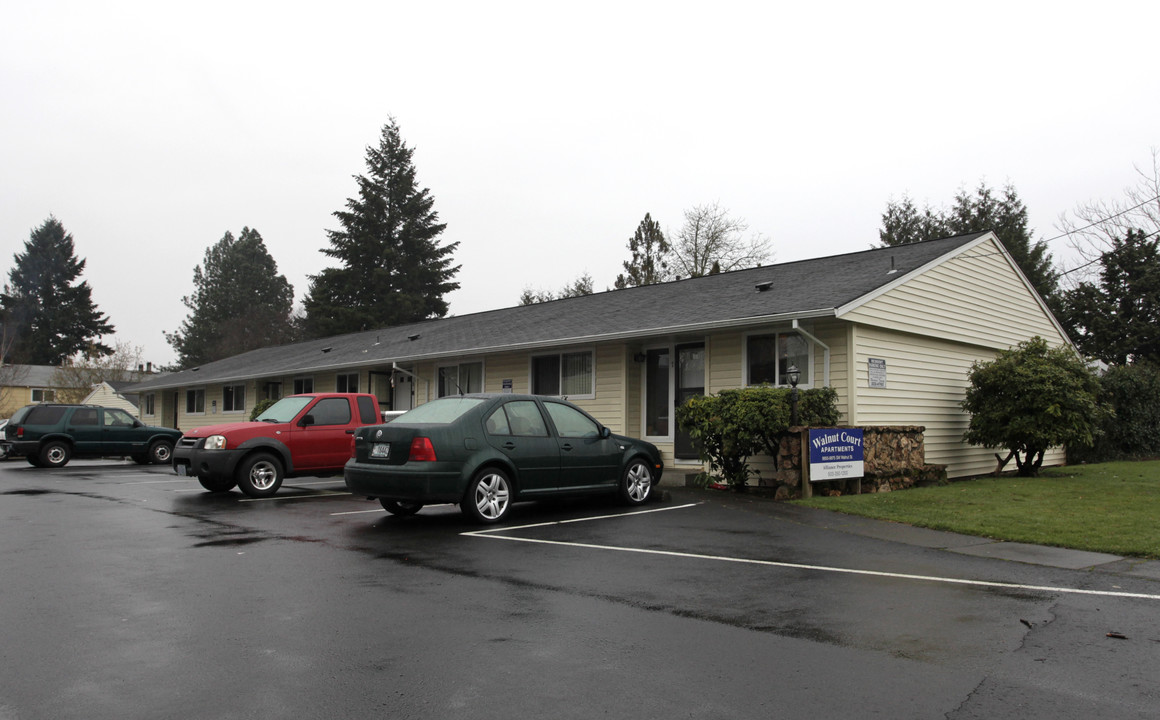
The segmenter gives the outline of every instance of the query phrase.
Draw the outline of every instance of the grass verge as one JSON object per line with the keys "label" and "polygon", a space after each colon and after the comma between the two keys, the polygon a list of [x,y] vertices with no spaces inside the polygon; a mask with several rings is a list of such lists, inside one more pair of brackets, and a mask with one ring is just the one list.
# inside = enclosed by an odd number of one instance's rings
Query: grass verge
{"label": "grass verge", "polygon": [[856,496],[818,497],[793,502],[806,506],[996,539],[1160,559],[1160,461],[1108,463],[1043,469],[1039,478],[991,477],[955,482],[945,486]]}

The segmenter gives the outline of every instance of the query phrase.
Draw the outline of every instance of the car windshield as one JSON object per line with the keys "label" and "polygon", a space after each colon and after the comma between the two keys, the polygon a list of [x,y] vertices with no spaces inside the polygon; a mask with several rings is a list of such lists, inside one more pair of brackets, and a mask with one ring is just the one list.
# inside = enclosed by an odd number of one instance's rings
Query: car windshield
{"label": "car windshield", "polygon": [[273,423],[288,423],[308,404],[312,401],[314,397],[286,397],[278,401],[259,415],[256,419],[257,421]]}
{"label": "car windshield", "polygon": [[392,422],[394,423],[439,424],[447,424],[455,420],[471,409],[484,402],[483,398],[449,397],[432,401],[419,406],[401,415]]}

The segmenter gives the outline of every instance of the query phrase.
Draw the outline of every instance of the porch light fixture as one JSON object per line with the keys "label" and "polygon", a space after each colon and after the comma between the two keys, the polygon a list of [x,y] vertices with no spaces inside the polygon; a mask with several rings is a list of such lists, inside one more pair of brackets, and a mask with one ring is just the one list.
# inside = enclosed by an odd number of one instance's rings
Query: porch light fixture
{"label": "porch light fixture", "polygon": [[798,397],[799,391],[797,386],[800,379],[800,372],[796,365],[790,365],[787,369],[786,375],[789,383],[792,389],[791,396],[791,427],[797,427],[799,423],[798,410]]}
{"label": "porch light fixture", "polygon": [[647,355],[644,353],[635,353],[633,357],[634,362],[641,363],[645,362],[647,359]]}

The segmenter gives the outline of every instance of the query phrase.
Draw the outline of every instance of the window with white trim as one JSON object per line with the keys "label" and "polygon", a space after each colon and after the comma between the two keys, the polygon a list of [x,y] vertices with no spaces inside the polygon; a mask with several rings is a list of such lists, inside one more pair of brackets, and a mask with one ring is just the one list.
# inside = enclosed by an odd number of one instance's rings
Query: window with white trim
{"label": "window with white trim", "polygon": [[533,357],[531,363],[531,386],[533,394],[570,397],[588,395],[594,395],[594,364],[592,351],[584,351]]}
{"label": "window with white trim", "polygon": [[359,393],[359,373],[347,373],[339,374],[336,379],[336,388],[335,392],[342,393]]}
{"label": "window with white trim", "polygon": [[314,382],[313,377],[294,378],[294,390],[293,394],[314,393]]}
{"label": "window with white trim", "polygon": [[811,344],[801,334],[793,332],[753,335],[746,337],[746,384],[751,385],[769,384],[776,386],[789,386],[787,374],[791,366],[796,367],[799,373],[799,386],[809,386],[811,382]]}
{"label": "window with white trim", "polygon": [[146,416],[155,416],[155,405],[156,397],[155,393],[147,393],[143,400],[143,409],[142,414]]}
{"label": "window with white trim", "polygon": [[205,414],[205,391],[203,387],[197,389],[188,389],[186,392],[186,414]]}
{"label": "window with white trim", "polygon": [[35,388],[31,388],[31,403],[50,403],[55,401],[55,389]]}
{"label": "window with white trim", "polygon": [[438,397],[471,393],[483,392],[483,363],[479,361],[439,367],[438,372],[439,385],[438,390]]}
{"label": "window with white trim", "polygon": [[244,384],[228,385],[223,387],[223,412],[244,412],[246,405],[245,406],[246,389]]}

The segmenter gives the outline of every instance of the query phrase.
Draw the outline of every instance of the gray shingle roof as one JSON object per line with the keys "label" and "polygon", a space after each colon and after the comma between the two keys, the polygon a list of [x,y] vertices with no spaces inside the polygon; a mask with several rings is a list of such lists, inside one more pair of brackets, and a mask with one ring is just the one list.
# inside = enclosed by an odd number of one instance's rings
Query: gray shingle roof
{"label": "gray shingle roof", "polygon": [[[130,392],[368,366],[381,367],[390,363],[492,352],[503,349],[553,347],[620,338],[645,337],[701,328],[751,324],[783,318],[834,315],[834,311],[980,238],[984,232],[938,240],[780,264],[715,275],[422,322],[255,350],[191,369],[147,380],[126,389]],[[756,285],[769,283],[769,291],[759,292]]]}

